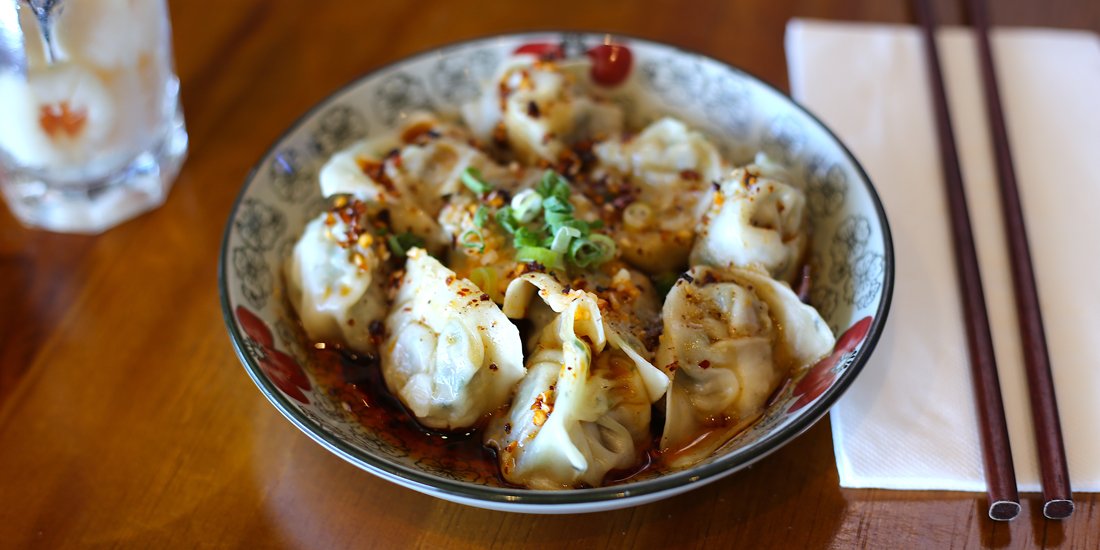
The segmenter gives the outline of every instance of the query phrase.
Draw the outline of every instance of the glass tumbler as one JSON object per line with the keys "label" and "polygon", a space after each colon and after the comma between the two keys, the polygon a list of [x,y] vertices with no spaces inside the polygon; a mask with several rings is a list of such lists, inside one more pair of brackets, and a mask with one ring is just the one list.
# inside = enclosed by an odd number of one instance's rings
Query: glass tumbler
{"label": "glass tumbler", "polygon": [[173,68],[170,24],[165,0],[0,0],[0,188],[13,215],[26,225],[60,232],[97,233],[162,204],[186,154],[187,136],[178,99],[179,83]]}

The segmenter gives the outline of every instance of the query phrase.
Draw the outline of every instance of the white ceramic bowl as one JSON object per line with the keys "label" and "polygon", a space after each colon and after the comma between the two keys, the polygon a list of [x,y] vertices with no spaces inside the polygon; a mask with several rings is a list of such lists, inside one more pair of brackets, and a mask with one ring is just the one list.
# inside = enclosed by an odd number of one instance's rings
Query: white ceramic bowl
{"label": "white ceramic bowl", "polygon": [[633,38],[615,38],[632,51],[634,63],[625,83],[612,89],[635,127],[664,114],[673,114],[709,135],[733,163],[745,163],[760,149],[789,167],[806,188],[813,232],[811,255],[813,278],[811,300],[839,337],[836,351],[784,389],[758,422],[726,444],[716,454],[687,470],[668,472],[651,471],[625,482],[605,487],[564,491],[534,491],[507,486],[464,461],[424,455],[404,436],[361,424],[329,390],[284,298],[281,266],[307,221],[325,208],[317,183],[318,169],[331,154],[361,137],[384,134],[407,113],[419,109],[453,112],[476,95],[502,59],[524,44],[560,44],[568,55],[578,55],[605,40],[605,34],[539,33],[492,37],[460,43],[410,57],[377,70],[340,89],[301,117],[257,164],[243,186],[226,227],[219,269],[221,299],[228,330],[243,365],[262,392],[285,417],[325,448],[369,472],[409,488],[447,500],[491,509],[543,513],[577,513],[633,506],[678,494],[735,472],[775,450],[817,422],[860,372],[882,331],[890,303],[893,281],[893,252],[886,216],[869,179],[852,155],[822,123],[782,93],[747,73],[709,58],[666,45]]}

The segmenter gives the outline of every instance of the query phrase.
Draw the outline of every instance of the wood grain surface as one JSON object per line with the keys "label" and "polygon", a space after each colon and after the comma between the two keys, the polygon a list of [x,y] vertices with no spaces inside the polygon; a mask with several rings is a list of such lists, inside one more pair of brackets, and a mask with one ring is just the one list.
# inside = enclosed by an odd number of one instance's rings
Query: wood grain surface
{"label": "wood grain surface", "polygon": [[[735,64],[786,90],[787,82],[782,42],[785,24],[792,16],[913,23],[907,2],[890,0],[709,0],[700,2],[559,0],[553,2],[182,0],[171,3],[177,63],[191,144],[190,155],[165,206],[97,237],[64,236],[25,230],[0,208],[0,548],[97,546],[150,547],[303,547],[308,548],[479,547],[920,548],[1100,547],[1100,503],[1096,494],[1078,494],[1077,515],[1063,523],[1042,520],[1037,495],[1025,493],[1023,516],[1009,525],[986,520],[984,494],[839,489],[828,423],[823,422],[758,465],[685,495],[633,509],[577,516],[530,516],[486,511],[452,504],[404,489],[356,469],[309,440],[269,405],[238,364],[225,330],[217,297],[216,264],[225,220],[246,174],[267,148],[306,109],[354,77],[415,52],[475,36],[532,29],[578,29],[616,32],[668,42]],[[993,24],[1100,29],[1100,1],[993,0]],[[959,2],[938,1],[937,7],[947,23],[963,21]]]}

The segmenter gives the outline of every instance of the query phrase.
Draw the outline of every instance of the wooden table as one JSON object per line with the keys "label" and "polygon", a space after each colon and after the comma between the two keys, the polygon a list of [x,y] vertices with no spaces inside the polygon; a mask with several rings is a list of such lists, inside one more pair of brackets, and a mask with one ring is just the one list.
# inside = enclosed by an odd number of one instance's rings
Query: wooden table
{"label": "wooden table", "polygon": [[[782,41],[785,23],[793,16],[911,23],[906,1],[705,1],[690,9],[678,2],[565,0],[538,3],[412,2],[323,2],[190,0],[171,3],[177,59],[191,143],[190,156],[165,207],[94,238],[26,231],[0,208],[0,547],[116,546],[459,547],[575,546],[808,547],[1100,547],[1100,498],[1079,493],[1077,514],[1065,524],[1042,520],[1035,495],[1025,495],[1023,516],[1009,525],[986,520],[983,494],[839,489],[827,421],[758,465],[688,494],[638,508],[580,516],[526,516],[473,509],[424,496],[369,475],[322,449],[282,418],[255,388],[236,359],[222,321],[214,275],[220,240],[230,206],[252,164],[295,118],[340,85],[373,68],[421,50],[474,36],[518,30],[564,28],[620,32],[683,46],[738,65],[785,89],[787,83]],[[1076,27],[1100,31],[1100,3],[1090,0],[1051,2],[999,0],[991,7],[995,24]],[[961,10],[941,0],[939,9],[947,22],[960,22]]]}

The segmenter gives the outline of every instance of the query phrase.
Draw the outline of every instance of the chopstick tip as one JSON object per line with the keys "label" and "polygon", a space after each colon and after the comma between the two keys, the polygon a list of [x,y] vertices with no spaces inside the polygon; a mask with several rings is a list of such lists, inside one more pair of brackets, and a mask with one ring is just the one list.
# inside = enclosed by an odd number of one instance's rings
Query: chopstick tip
{"label": "chopstick tip", "polygon": [[1060,520],[1069,518],[1073,514],[1075,507],[1073,501],[1068,499],[1053,499],[1045,503],[1043,509],[1044,516],[1049,519]]}
{"label": "chopstick tip", "polygon": [[992,503],[988,512],[990,518],[997,521],[1010,521],[1016,518],[1019,514],[1021,510],[1021,506],[1018,502],[1001,500]]}

